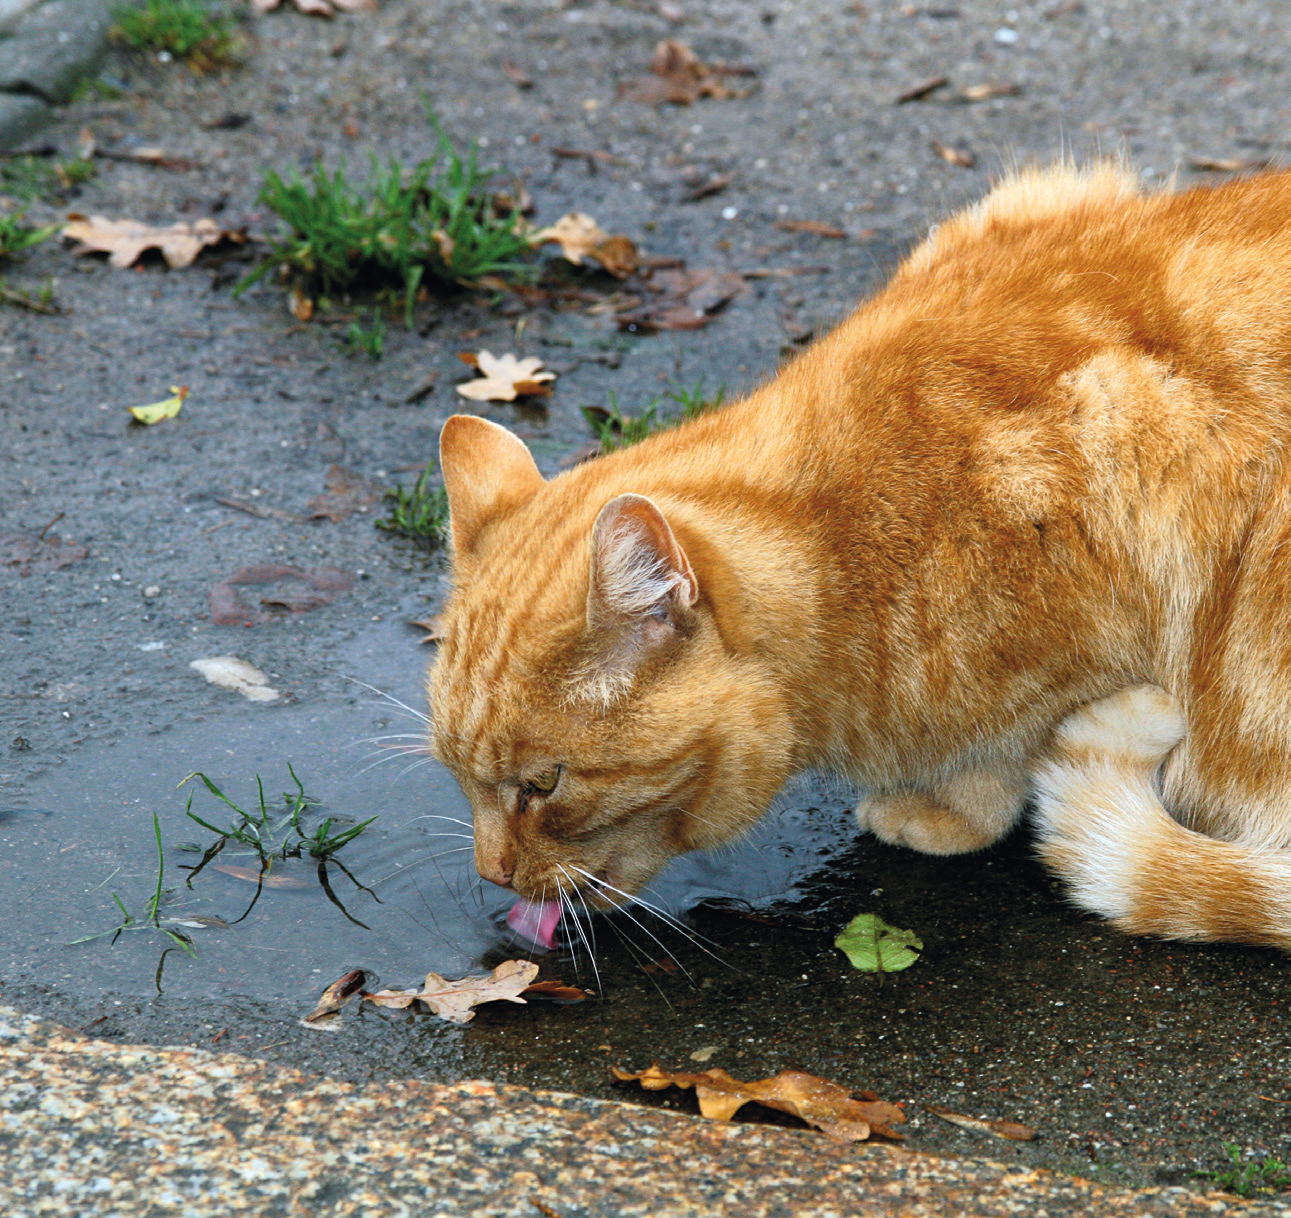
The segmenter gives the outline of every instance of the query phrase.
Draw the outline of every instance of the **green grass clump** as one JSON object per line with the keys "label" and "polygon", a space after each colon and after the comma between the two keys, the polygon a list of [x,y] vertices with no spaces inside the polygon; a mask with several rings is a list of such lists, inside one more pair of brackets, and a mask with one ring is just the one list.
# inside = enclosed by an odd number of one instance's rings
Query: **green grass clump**
{"label": "green grass clump", "polygon": [[36,155],[25,155],[5,158],[0,162],[0,192],[22,203],[28,203],[37,199],[56,201],[67,192],[96,176],[97,170],[92,160],[81,157],[60,161]]}
{"label": "green grass clump", "polygon": [[430,550],[442,544],[446,537],[449,521],[448,497],[444,486],[431,486],[435,465],[433,459],[418,478],[411,492],[400,485],[387,490],[385,498],[391,505],[389,515],[376,521],[376,527],[385,531],[410,538],[423,549]]}
{"label": "green grass clump", "polygon": [[0,257],[7,257],[38,244],[58,232],[61,226],[57,224],[43,227],[35,227],[24,224],[24,213],[18,212],[10,214],[0,214]]}
{"label": "green grass clump", "polygon": [[335,819],[329,816],[309,834],[301,824],[301,816],[315,801],[308,796],[290,764],[288,768],[296,788],[295,793],[285,793],[278,804],[266,804],[262,781],[256,776],[258,801],[255,809],[248,811],[233,803],[209,777],[200,772],[188,775],[179,785],[183,785],[194,778],[200,779],[208,791],[237,814],[237,819],[225,828],[219,828],[192,812],[192,798],[190,794],[185,810],[187,816],[202,827],[218,835],[217,843],[206,849],[204,858],[194,874],[232,841],[250,848],[265,869],[274,861],[308,856],[321,860],[327,860],[374,821],[375,817],[333,833]]}
{"label": "green grass clump", "polygon": [[379,311],[374,311],[371,326],[365,328],[357,318],[351,321],[344,337],[351,353],[355,355],[366,354],[374,361],[382,357],[387,330],[384,318]]}
{"label": "green grass clump", "polygon": [[115,37],[129,47],[143,53],[166,54],[185,61],[196,71],[203,72],[233,62],[241,45],[236,33],[237,22],[233,15],[202,0],[144,0],[143,5],[119,5],[113,12]]}
{"label": "green grass clump", "polygon": [[[648,403],[639,415],[627,415],[619,409],[614,391],[609,392],[609,407],[582,407],[582,414],[600,442],[602,454],[631,446],[655,434],[722,406],[726,387],[721,385],[711,399],[704,394],[702,380],[692,387],[675,386],[672,390]],[[668,400],[681,410],[660,418],[659,411]]]}
{"label": "green grass clump", "polygon": [[1272,1156],[1265,1156],[1262,1161],[1251,1160],[1245,1161],[1240,1147],[1235,1143],[1225,1143],[1225,1151],[1232,1166],[1219,1171],[1197,1171],[1192,1174],[1196,1177],[1212,1180],[1217,1186],[1245,1199],[1261,1194],[1272,1194],[1285,1190],[1291,1190],[1291,1166]]}
{"label": "green grass clump", "polygon": [[269,257],[236,287],[237,295],[276,268],[310,300],[368,287],[402,303],[408,325],[419,288],[432,285],[449,286],[491,275],[517,279],[529,275],[531,247],[516,214],[497,215],[485,187],[495,174],[478,168],[475,146],[463,157],[457,153],[442,129],[436,154],[408,170],[393,158],[383,165],[374,157],[365,180],[351,181],[342,165],[330,173],[317,163],[307,177],[268,170],[258,199],[285,221],[286,233],[270,243]]}

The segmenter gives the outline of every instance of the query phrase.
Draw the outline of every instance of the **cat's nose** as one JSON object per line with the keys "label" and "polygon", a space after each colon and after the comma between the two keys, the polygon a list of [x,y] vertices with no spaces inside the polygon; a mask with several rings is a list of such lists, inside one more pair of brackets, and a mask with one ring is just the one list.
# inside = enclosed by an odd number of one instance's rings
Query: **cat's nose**
{"label": "cat's nose", "polygon": [[477,869],[482,877],[502,887],[511,888],[514,868],[510,860],[504,857],[497,857],[489,861],[477,861]]}

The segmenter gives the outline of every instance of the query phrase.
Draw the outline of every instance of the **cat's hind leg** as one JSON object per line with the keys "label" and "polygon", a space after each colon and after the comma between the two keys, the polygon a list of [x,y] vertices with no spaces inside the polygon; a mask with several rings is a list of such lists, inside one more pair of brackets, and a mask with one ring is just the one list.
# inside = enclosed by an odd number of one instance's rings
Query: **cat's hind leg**
{"label": "cat's hind leg", "polygon": [[855,811],[858,824],[890,844],[906,846],[925,853],[945,856],[982,850],[1000,839],[1015,824],[1023,809],[1027,787],[1025,771],[1019,768],[1000,767],[991,769],[981,768],[960,771],[930,790],[908,790],[870,793],[860,801]]}
{"label": "cat's hind leg", "polygon": [[1186,721],[1175,698],[1153,685],[1131,687],[1072,712],[1056,729],[1050,749],[1034,767],[1033,779],[1040,854],[1069,883],[1073,900],[1083,908],[1112,919],[1128,932],[1194,940],[1227,940],[1291,948],[1291,853],[1254,850],[1193,832],[1172,819],[1161,802],[1156,779],[1163,760],[1185,735]]}

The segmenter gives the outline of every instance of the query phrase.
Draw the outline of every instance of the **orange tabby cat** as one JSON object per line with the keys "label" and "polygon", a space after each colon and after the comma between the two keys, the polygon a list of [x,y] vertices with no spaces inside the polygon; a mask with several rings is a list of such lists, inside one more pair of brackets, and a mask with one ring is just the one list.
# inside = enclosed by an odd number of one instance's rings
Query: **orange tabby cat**
{"label": "orange tabby cat", "polygon": [[857,820],[884,840],[942,854],[982,849],[1004,835],[1033,800],[1043,854],[1081,903],[1133,932],[1291,947],[1291,174],[1180,193],[1141,194],[1132,175],[1106,167],[1023,172],[932,233],[872,300],[745,400],[545,482],[521,441],[480,417],[454,416],[442,430],[441,458],[451,509],[456,584],[431,685],[434,750],[459,779],[474,808],[477,870],[546,912],[559,897],[604,907],[635,891],[675,854],[728,842],[757,821],[789,775],[807,766],[840,770],[868,788]]}

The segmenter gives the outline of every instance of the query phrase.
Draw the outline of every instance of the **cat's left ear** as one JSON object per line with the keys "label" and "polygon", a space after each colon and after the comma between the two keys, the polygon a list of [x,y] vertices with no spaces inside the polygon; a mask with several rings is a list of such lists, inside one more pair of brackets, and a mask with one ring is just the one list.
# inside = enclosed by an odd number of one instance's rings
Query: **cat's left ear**
{"label": "cat's left ear", "polygon": [[662,512],[649,498],[629,492],[610,500],[600,511],[593,527],[587,617],[592,630],[636,626],[644,642],[662,632],[675,632],[698,599],[698,584],[688,559]]}
{"label": "cat's left ear", "polygon": [[455,554],[464,558],[472,550],[481,530],[502,512],[527,500],[545,483],[526,445],[507,429],[475,415],[454,415],[445,422],[440,436],[440,464],[449,501],[452,538]]}

